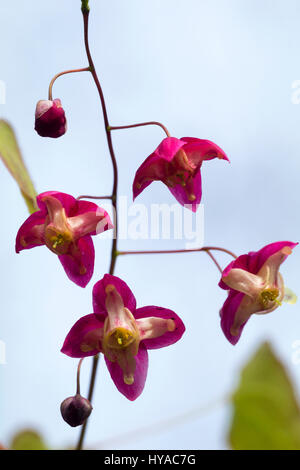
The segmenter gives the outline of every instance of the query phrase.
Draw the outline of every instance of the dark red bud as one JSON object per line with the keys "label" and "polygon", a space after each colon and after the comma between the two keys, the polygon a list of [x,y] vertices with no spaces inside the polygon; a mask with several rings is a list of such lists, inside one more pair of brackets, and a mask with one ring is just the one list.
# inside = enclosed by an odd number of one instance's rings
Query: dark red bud
{"label": "dark red bud", "polygon": [[88,399],[84,399],[81,395],[78,394],[74,396],[66,398],[61,404],[61,413],[63,418],[70,426],[75,427],[83,424],[90,415],[92,411],[92,406]]}
{"label": "dark red bud", "polygon": [[67,124],[64,110],[61,105],[61,102],[58,98],[53,101],[49,100],[40,100],[37,104],[35,114],[35,129],[40,136],[45,137],[57,138],[61,136],[66,132],[67,128]]}

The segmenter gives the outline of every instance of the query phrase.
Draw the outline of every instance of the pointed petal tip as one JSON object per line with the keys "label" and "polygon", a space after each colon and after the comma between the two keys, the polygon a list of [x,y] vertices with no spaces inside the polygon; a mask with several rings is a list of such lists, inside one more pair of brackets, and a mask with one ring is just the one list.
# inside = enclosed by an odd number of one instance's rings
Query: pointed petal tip
{"label": "pointed petal tip", "polygon": [[222,151],[221,153],[218,153],[218,157],[220,160],[224,160],[228,162],[229,163],[231,163],[229,158],[228,157],[225,152]]}

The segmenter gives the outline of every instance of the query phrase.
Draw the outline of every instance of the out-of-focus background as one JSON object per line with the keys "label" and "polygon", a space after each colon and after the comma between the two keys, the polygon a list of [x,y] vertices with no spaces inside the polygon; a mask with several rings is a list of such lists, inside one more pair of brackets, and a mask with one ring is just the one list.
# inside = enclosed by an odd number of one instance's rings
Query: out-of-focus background
{"label": "out-of-focus background", "polygon": [[[205,214],[205,244],[223,246],[240,254],[279,240],[299,241],[300,106],[296,80],[300,79],[300,3],[296,0],[184,0],[130,0],[90,1],[90,43],[106,97],[111,124],[118,125],[149,120],[160,120],[176,136],[193,136],[212,140],[225,150],[232,163],[214,161],[203,164],[203,199]],[[179,343],[166,349],[150,351],[150,366],[145,390],[136,402],[128,402],[116,389],[102,361],[94,397],[94,411],[89,423],[86,445],[93,448],[224,449],[231,413],[226,397],[236,386],[239,370],[262,340],[270,340],[300,389],[300,367],[293,358],[300,335],[298,306],[283,305],[270,315],[253,317],[249,322],[238,345],[234,347],[225,339],[219,325],[219,311],[226,294],[218,287],[219,273],[205,253],[183,255],[123,257],[118,261],[116,273],[126,281],[135,293],[139,306],[154,304],[174,309],[184,320],[188,331]],[[0,340],[6,344],[6,364],[0,365],[0,440],[5,443],[19,427],[29,426],[39,429],[52,447],[73,446],[79,430],[70,428],[61,419],[59,408],[61,400],[75,392],[76,361],[61,354],[60,350],[67,331],[79,317],[92,312],[91,295],[93,285],[108,270],[110,241],[95,237],[96,261],[94,278],[84,290],[69,281],[54,255],[42,247],[16,255],[14,251],[15,234],[28,213],[15,183],[0,164],[1,230],[0,234],[1,280]],[[38,191],[58,190],[72,194],[107,194],[111,191],[112,172],[96,90],[89,74],[75,74],[60,78],[54,85],[54,97],[60,97],[67,114],[69,128],[65,137],[55,140],[41,138],[33,131],[35,103],[40,99],[46,99],[48,84],[53,75],[66,69],[86,66],[80,0],[29,2],[3,2],[0,8],[1,56],[0,79],[6,86],[6,103],[0,105],[0,115],[14,125],[27,164]],[[160,128],[148,128],[114,132],[113,138],[120,171],[120,195],[131,201],[131,185],[137,168],[163,138]],[[185,247],[185,240],[125,240],[120,241],[120,249],[172,249]],[[281,269],[287,286],[299,293],[299,252],[297,248]],[[162,183],[153,183],[139,198],[138,203],[174,203],[171,194]],[[82,392],[86,393],[92,360],[86,359],[82,369]],[[179,416],[170,426],[155,424]],[[230,261],[228,257],[217,255],[223,267]]]}

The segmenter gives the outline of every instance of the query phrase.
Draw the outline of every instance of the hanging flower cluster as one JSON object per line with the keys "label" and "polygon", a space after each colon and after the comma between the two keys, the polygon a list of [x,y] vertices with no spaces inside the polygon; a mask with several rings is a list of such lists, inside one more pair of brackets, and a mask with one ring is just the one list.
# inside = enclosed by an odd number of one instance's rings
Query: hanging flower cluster
{"label": "hanging flower cluster", "polygon": [[[114,213],[115,236],[113,243],[110,271],[93,287],[93,313],[84,316],[77,321],[68,334],[62,348],[63,353],[73,358],[81,358],[103,354],[112,379],[119,391],[130,400],[134,400],[142,393],[146,380],[148,365],[148,350],[161,348],[176,343],[183,335],[185,327],[178,315],[169,309],[155,306],[136,308],[135,297],[125,282],[113,275],[117,258],[120,253],[117,249],[117,219]],[[105,210],[93,203],[77,199],[67,194],[55,191],[48,191],[37,196],[38,211],[32,214],[20,227],[16,240],[16,253],[40,246],[45,246],[58,257],[69,279],[84,288],[93,276],[95,255],[92,236],[114,228],[109,216]],[[236,344],[250,316],[254,314],[266,314],[275,310],[286,299],[290,301],[294,298],[285,287],[279,268],[295,247],[296,243],[284,241],[270,244],[258,251],[239,256],[223,270],[219,286],[228,292],[228,296],[220,312],[222,330],[230,343]],[[132,186],[134,199],[154,181],[162,181],[180,204],[195,212],[202,198],[201,167],[204,162],[215,159],[229,161],[224,151],[212,141],[189,137],[179,138],[171,137],[167,131],[167,136],[137,170]],[[66,116],[59,99],[38,101],[35,118],[35,130],[43,137],[59,138],[66,132]],[[85,42],[89,64],[89,68],[74,70],[74,72],[88,70],[92,74],[100,95],[109,149],[114,170],[113,192],[109,197],[116,212],[118,172],[110,133],[116,129],[109,126],[104,98],[91,56],[88,41],[88,0],[82,3],[85,32]],[[82,424],[92,411],[91,404],[78,393],[74,397],[70,397],[64,401],[61,408],[64,419],[73,426]],[[158,124],[165,129],[160,123],[149,122],[118,128],[135,127],[143,125]],[[219,266],[207,247],[202,250],[207,251]],[[227,253],[226,249],[214,248]]]}

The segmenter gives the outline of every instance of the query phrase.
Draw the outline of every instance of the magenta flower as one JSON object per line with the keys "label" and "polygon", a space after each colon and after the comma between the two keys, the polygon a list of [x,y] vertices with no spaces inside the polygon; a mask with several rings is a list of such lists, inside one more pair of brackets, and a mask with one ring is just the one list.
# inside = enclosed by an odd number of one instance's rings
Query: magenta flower
{"label": "magenta flower", "polygon": [[52,101],[50,100],[40,100],[37,104],[35,114],[35,129],[40,136],[45,137],[57,138],[61,136],[66,133],[67,127],[67,123],[64,110],[62,107],[60,99],[56,99]]}
{"label": "magenta flower", "polygon": [[111,376],[118,390],[130,400],[134,400],[142,393],[146,380],[148,365],[148,349],[156,349],[170,345],[178,341],[186,330],[180,318],[172,311],[161,307],[149,306],[136,309],[136,299],[126,283],[117,277],[107,274],[93,288],[93,302],[94,314],[87,315],[79,319],[68,333],[61,351],[71,357],[78,358],[95,355],[100,352],[104,354],[106,363]]}
{"label": "magenta flower", "polygon": [[133,195],[134,199],[148,186],[154,181],[161,181],[166,184],[170,191],[181,205],[186,205],[195,212],[201,200],[202,193],[201,176],[200,169],[204,160],[210,160],[216,158],[223,159],[229,161],[226,155],[222,149],[212,142],[196,138],[186,137],[179,139],[172,137],[166,137],[158,147],[144,162],[137,170],[133,184]]}
{"label": "magenta flower", "polygon": [[244,327],[252,314],[266,314],[273,311],[280,305],[283,300],[290,301],[291,297],[290,291],[284,287],[283,279],[279,271],[279,267],[292,252],[292,249],[298,244],[286,241],[272,243],[266,246],[257,252],[251,252],[240,256],[229,264],[223,272],[219,286],[224,289],[228,289],[228,296],[220,312],[222,329],[226,337],[233,345],[237,343]]}
{"label": "magenta flower", "polygon": [[95,204],[90,202],[78,200],[71,196],[60,192],[51,191],[45,192],[37,196],[37,203],[40,210],[34,213],[23,223],[18,232],[16,240],[16,252],[18,253],[23,250],[45,245],[54,253],[58,256],[61,263],[69,279],[81,287],[85,287],[88,283],[93,275],[95,254],[93,242],[90,236],[101,233],[113,227],[109,216],[106,211],[99,207]]}

